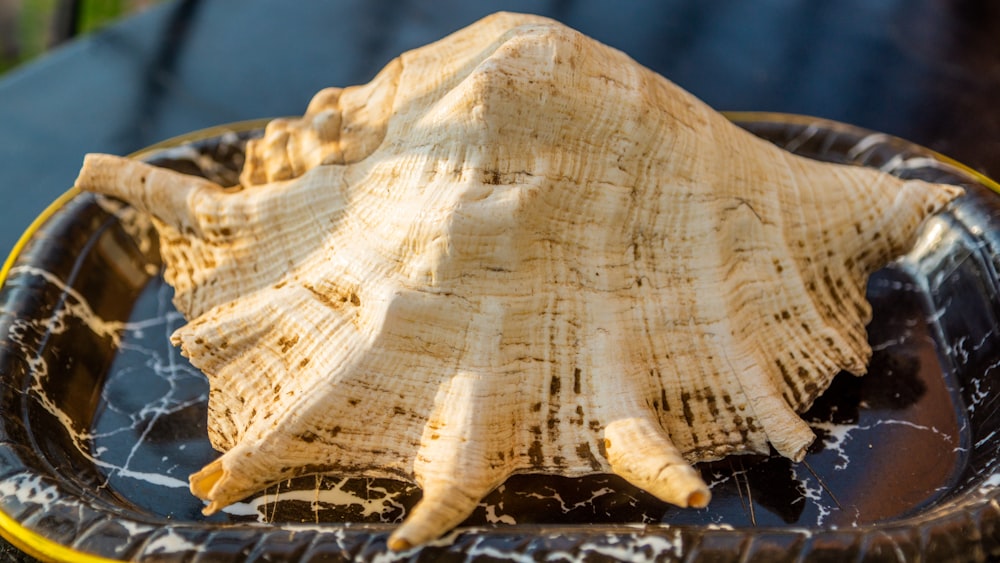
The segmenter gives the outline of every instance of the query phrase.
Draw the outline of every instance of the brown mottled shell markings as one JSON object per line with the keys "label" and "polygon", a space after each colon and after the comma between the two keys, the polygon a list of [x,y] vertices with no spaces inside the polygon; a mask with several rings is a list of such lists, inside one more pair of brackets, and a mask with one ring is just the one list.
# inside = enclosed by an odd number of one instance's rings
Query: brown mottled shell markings
{"label": "brown mottled shell markings", "polygon": [[864,331],[871,312],[863,294],[868,274],[908,249],[923,219],[960,194],[956,188],[894,178],[874,170],[820,163],[790,155],[744,132],[681,89],[618,52],[545,18],[498,13],[427,47],[401,54],[368,85],[320,91],[302,119],[276,120],[250,148],[240,187],[234,189],[116,157],[87,156],[77,186],[117,197],[154,216],[176,305],[189,321],[173,339],[211,382],[209,436],[223,455],[191,478],[191,489],[215,511],[277,481],[310,471],[412,479],[423,488],[423,498],[391,538],[396,550],[433,539],[466,519],[481,498],[515,472],[542,472],[572,476],[611,471],[666,501],[683,506],[706,506],[711,494],[691,463],[740,453],[776,451],[799,461],[814,435],[799,417],[842,369],[862,375],[871,354]]}

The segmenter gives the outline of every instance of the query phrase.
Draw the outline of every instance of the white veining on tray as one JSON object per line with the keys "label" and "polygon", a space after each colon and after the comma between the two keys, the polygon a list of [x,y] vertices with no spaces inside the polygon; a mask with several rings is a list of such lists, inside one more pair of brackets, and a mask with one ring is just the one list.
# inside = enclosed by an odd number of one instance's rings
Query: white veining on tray
{"label": "white veining on tray", "polygon": [[40,277],[56,287],[70,299],[64,299],[61,307],[56,308],[51,318],[39,319],[49,331],[55,334],[61,333],[68,329],[66,318],[71,317],[80,320],[96,334],[100,336],[109,338],[117,345],[120,341],[120,335],[125,323],[104,320],[93,311],[85,298],[75,289],[49,271],[36,267],[23,265],[12,268],[9,275],[30,275]]}
{"label": "white veining on tray", "polygon": [[159,535],[145,546],[145,552],[152,554],[187,553],[196,554],[202,551],[203,546],[192,542],[173,530],[167,529],[165,533]]}
{"label": "white veining on tray", "polygon": [[498,509],[502,510],[502,505],[486,505],[486,519],[489,524],[500,524],[513,525],[517,523],[515,518],[508,514],[497,514]]}
{"label": "white veining on tray", "polygon": [[[308,502],[316,515],[322,509],[322,505],[351,506],[359,506],[363,517],[385,514],[393,510],[397,512],[404,511],[404,507],[398,500],[399,493],[390,491],[381,487],[373,486],[365,489],[370,498],[364,498],[344,487],[349,483],[349,479],[341,479],[332,487],[321,488],[318,477],[316,488],[311,490],[270,488],[263,493],[245,501],[232,504],[222,511],[230,514],[246,516],[251,515],[257,516],[257,520],[263,524],[273,521],[273,514],[268,513],[269,506],[273,511],[276,503],[290,501]],[[326,480],[327,485],[332,481]]]}
{"label": "white veining on tray", "polygon": [[[109,435],[131,431],[127,428],[118,428],[107,433],[94,432],[89,428],[79,427],[78,422],[54,401],[46,391],[50,367],[44,355],[24,353],[33,379],[30,389],[42,407],[62,424],[78,451],[96,466],[105,470],[109,478],[114,475],[144,481],[159,487],[187,489],[186,475],[178,477],[167,475],[158,470],[149,471],[132,468],[131,463],[135,453],[158,417],[204,401],[204,397],[178,402],[168,394],[156,402],[144,405],[135,418],[137,424],[142,424],[152,413],[152,421],[147,424],[124,462],[116,462],[107,460],[108,448],[93,445]],[[98,336],[110,339],[115,345],[127,350],[130,344],[121,345],[123,335],[137,335],[158,325],[169,335],[170,325],[179,321],[181,316],[175,313],[132,323],[105,320],[96,314],[83,296],[67,283],[48,271],[33,266],[19,266],[11,269],[11,275],[23,275],[39,277],[58,288],[64,298],[49,317],[38,319],[18,319],[13,322],[9,334],[10,341],[25,347],[24,337],[30,331],[40,334],[60,334],[74,327],[71,319],[81,323]],[[170,381],[170,374],[181,369],[174,364],[175,356],[168,353],[166,369],[160,371],[164,380]],[[109,404],[106,408],[115,408]]]}
{"label": "white veining on tray", "polygon": [[0,481],[0,496],[15,498],[19,504],[38,504],[43,511],[50,510],[53,503],[58,502],[59,496],[57,488],[54,484],[44,483],[41,475],[24,473]]}

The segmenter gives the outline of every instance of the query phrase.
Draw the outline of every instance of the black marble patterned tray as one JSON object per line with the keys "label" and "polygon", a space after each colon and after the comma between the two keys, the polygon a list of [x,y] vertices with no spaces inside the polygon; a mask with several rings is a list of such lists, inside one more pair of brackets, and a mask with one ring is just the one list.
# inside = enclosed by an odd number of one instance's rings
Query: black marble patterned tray
{"label": "black marble patterned tray", "polygon": [[[732,561],[819,560],[977,560],[1000,555],[1000,422],[998,252],[1000,245],[1000,198],[997,184],[925,149],[891,137],[817,119],[771,114],[734,114],[730,117],[751,131],[797,153],[821,159],[879,167],[898,175],[963,185],[968,193],[945,213],[928,222],[914,251],[872,277],[867,291],[875,312],[869,331],[874,354],[869,374],[862,379],[843,374],[805,416],[819,437],[802,464],[778,457],[740,456],[699,466],[714,495],[707,510],[682,510],[663,503],[615,477],[562,478],[518,475],[494,492],[459,530],[425,548],[399,554],[386,553],[387,535],[421,495],[416,486],[389,480],[310,476],[284,482],[208,518],[201,515],[202,502],[187,492],[187,476],[216,457],[206,438],[207,381],[169,344],[168,337],[184,321],[170,303],[172,290],[162,282],[156,236],[144,218],[113,201],[71,192],[55,203],[26,233],[0,274],[0,534],[32,554],[58,560],[127,559],[165,561],[319,561],[381,557],[404,560],[492,560],[515,555],[534,560],[610,557],[633,560]],[[261,121],[199,132],[144,151],[138,158],[228,184],[235,183],[247,138],[261,134]]]}

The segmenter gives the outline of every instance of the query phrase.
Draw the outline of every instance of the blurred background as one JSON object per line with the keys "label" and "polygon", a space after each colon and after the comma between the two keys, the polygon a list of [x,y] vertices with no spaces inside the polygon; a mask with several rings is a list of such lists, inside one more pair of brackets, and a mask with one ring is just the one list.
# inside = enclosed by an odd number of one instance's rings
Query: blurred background
{"label": "blurred background", "polygon": [[118,18],[140,11],[163,0],[0,0],[0,74],[41,54],[45,51],[77,36],[86,34],[102,27]]}

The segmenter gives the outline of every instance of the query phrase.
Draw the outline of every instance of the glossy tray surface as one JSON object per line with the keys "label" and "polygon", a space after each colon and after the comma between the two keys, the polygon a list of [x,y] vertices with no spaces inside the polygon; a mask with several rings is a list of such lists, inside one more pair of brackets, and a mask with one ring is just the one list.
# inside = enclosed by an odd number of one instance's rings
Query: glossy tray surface
{"label": "glossy tray surface", "polygon": [[[172,290],[162,282],[156,237],[146,220],[113,201],[72,193],[57,202],[23,239],[4,267],[0,296],[0,533],[25,549],[47,558],[78,559],[83,556],[163,561],[330,560],[383,556],[420,560],[492,558],[515,554],[535,559],[602,555],[629,559],[734,561],[825,558],[857,560],[982,559],[1000,555],[1000,419],[996,368],[1000,363],[998,260],[1000,200],[994,183],[922,148],[891,137],[813,118],[768,114],[731,114],[746,129],[794,152],[819,159],[879,167],[900,176],[960,184],[968,194],[927,223],[913,252],[871,278],[867,293],[875,311],[868,335],[875,351],[867,377],[838,376],[830,390],[804,416],[819,436],[802,464],[777,457],[735,457],[699,466],[714,496],[705,510],[674,509],[610,475],[575,479],[518,475],[489,496],[464,526],[431,546],[400,554],[386,554],[387,535],[421,495],[414,485],[389,480],[309,476],[279,484],[208,519],[199,513],[204,503],[187,493],[187,476],[216,457],[206,438],[207,380],[169,344],[169,335],[184,321],[171,305]],[[192,134],[146,151],[139,158],[228,184],[235,183],[247,139],[261,133],[259,122]]]}

